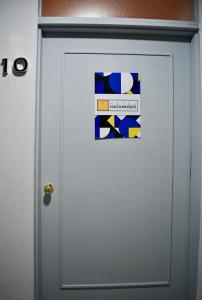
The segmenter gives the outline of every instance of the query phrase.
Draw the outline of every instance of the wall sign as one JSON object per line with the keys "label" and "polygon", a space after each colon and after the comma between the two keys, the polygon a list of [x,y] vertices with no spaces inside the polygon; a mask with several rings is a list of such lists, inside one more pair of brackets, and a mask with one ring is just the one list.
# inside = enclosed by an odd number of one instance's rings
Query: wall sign
{"label": "wall sign", "polygon": [[[20,77],[25,75],[27,71],[28,67],[28,63],[27,59],[23,57],[20,57],[15,59],[12,65],[12,71],[13,75]],[[2,70],[2,76],[4,77],[8,75],[8,58],[3,58],[1,62]]]}
{"label": "wall sign", "polygon": [[116,72],[112,73],[104,72],[96,72],[95,75],[95,139],[103,139],[126,138],[140,138],[141,129],[140,120],[140,73],[124,73]]}

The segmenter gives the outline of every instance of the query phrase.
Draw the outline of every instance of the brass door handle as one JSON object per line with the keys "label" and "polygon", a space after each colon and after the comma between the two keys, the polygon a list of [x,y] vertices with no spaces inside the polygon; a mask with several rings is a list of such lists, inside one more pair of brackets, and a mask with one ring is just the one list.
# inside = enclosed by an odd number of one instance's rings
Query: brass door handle
{"label": "brass door handle", "polygon": [[50,183],[46,183],[44,186],[44,191],[45,195],[51,195],[54,191],[54,186]]}

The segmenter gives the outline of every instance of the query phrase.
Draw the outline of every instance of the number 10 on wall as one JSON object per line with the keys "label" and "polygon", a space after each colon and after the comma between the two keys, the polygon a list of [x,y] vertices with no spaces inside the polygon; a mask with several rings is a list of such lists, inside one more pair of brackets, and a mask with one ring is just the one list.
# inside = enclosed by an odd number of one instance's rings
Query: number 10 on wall
{"label": "number 10 on wall", "polygon": [[[12,65],[12,71],[13,75],[18,76],[20,77],[25,75],[28,69],[28,63],[27,59],[23,57],[20,57],[15,59]],[[2,76],[5,77],[7,76],[9,71],[7,70],[9,69],[8,66],[9,61],[8,58],[3,58],[1,62],[2,70]]]}

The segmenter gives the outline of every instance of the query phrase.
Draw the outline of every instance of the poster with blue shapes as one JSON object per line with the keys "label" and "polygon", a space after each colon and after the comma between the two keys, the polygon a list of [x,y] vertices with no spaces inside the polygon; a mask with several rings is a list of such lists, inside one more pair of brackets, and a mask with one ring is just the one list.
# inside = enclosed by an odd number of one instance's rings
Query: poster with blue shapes
{"label": "poster with blue shapes", "polygon": [[104,139],[127,138],[140,138],[141,134],[140,111],[140,73],[108,72],[96,72],[95,75],[95,139]]}

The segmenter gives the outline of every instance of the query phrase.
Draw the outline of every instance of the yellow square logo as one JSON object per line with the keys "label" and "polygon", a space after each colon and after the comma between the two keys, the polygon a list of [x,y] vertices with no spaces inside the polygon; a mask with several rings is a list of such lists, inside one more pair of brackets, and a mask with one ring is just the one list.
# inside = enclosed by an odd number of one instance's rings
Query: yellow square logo
{"label": "yellow square logo", "polygon": [[109,100],[105,100],[101,99],[103,100],[97,100],[97,110],[100,111],[109,111]]}

